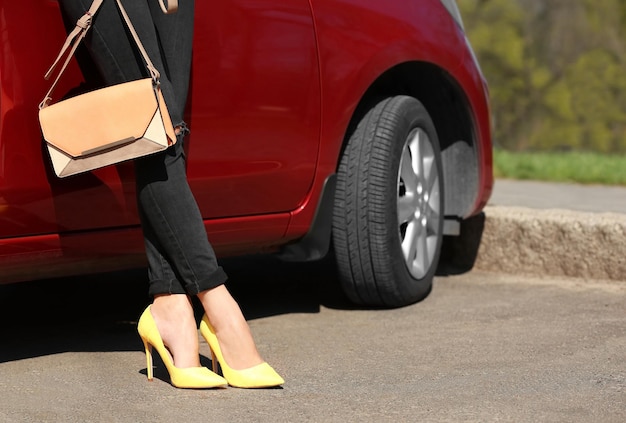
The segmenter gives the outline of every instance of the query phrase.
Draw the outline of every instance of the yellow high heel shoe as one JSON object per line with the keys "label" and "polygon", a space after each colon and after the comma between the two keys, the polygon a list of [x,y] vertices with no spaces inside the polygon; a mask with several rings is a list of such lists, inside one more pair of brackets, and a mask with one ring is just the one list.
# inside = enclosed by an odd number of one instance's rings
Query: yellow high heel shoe
{"label": "yellow high heel shoe", "polygon": [[178,388],[215,388],[227,386],[227,381],[223,378],[205,367],[176,368],[164,344],[153,317],[150,310],[150,306],[148,306],[140,317],[138,324],[138,331],[145,347],[147,363],[147,372],[148,380],[153,380],[153,371],[152,348],[154,347],[159,354],[169,373],[172,385]]}
{"label": "yellow high heel shoe", "polygon": [[200,324],[200,331],[202,335],[206,340],[211,350],[212,358],[213,371],[217,373],[217,362],[219,362],[224,377],[230,386],[241,388],[265,388],[278,386],[284,383],[283,379],[268,363],[264,362],[258,365],[242,370],[236,370],[231,368],[226,362],[222,354],[220,346],[214,329],[211,325],[206,315],[204,315]]}

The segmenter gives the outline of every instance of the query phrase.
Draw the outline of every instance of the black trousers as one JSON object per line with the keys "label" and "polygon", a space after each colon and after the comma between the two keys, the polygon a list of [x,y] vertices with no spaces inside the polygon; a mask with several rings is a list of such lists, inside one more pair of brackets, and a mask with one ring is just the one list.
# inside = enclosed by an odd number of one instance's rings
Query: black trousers
{"label": "black trousers", "polygon": [[[188,130],[183,119],[189,86],[194,18],[194,0],[180,0],[178,12],[168,15],[163,14],[156,0],[123,0],[123,4],[151,60],[161,75],[161,87],[173,124],[183,127],[176,144],[164,152],[136,160],[135,165],[138,206],[144,237],[149,269],[149,294],[184,294],[193,295],[225,283],[227,276],[217,261],[207,237],[201,214],[187,181],[183,139]],[[115,0],[105,0],[93,20],[93,25],[85,40],[85,47],[105,84],[116,84],[149,76],[146,66],[128,32]],[[73,27],[75,23],[89,8],[91,0],[60,0],[61,9],[67,26]]]}

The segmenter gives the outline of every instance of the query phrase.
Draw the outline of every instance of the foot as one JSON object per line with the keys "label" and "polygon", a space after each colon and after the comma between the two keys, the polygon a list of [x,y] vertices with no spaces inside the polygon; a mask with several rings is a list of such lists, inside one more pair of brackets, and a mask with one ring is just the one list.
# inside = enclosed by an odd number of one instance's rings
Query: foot
{"label": "foot", "polygon": [[196,323],[191,302],[188,296],[183,294],[174,294],[156,296],[151,307],[151,312],[164,344],[170,353],[174,365],[179,368],[200,367],[198,336]]}
{"label": "foot", "polygon": [[215,331],[224,360],[233,370],[242,370],[255,366],[264,362],[257,349],[249,327],[238,305],[225,286],[221,285],[215,288],[201,292],[198,296],[209,320]]}

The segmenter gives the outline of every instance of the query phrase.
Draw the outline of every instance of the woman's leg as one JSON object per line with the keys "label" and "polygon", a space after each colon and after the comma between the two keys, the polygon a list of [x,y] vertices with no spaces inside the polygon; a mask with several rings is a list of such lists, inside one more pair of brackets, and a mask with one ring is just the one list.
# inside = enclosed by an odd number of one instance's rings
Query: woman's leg
{"label": "woman's leg", "polygon": [[[161,86],[173,124],[183,128],[176,144],[164,152],[135,160],[138,206],[144,232],[150,269],[150,294],[185,294],[193,295],[224,283],[226,279],[224,271],[218,265],[212,248],[208,241],[202,217],[187,181],[183,139],[187,131],[183,119],[190,74],[193,27],[194,1],[190,0],[180,2],[178,11],[170,16],[161,12],[156,1],[138,0],[123,0],[124,6],[150,58],[161,74]],[[129,37],[115,1],[105,1],[94,18],[93,27],[86,40],[89,52],[107,84],[114,84],[147,76],[146,69],[134,43]],[[88,9],[91,0],[61,0],[62,7],[68,20],[75,21]]]}
{"label": "woman's leg", "polygon": [[221,285],[215,288],[201,292],[198,296],[209,320],[215,330],[223,356],[229,366],[236,370],[240,370],[252,367],[264,361],[258,352],[249,327],[237,303],[228,291],[225,285]]}
{"label": "woman's leg", "polygon": [[150,268],[150,295],[182,292],[190,295],[196,295],[200,292],[223,284],[228,277],[218,264],[213,250],[208,240],[202,216],[187,182],[182,137],[179,136],[179,141],[164,153],[140,159],[135,161],[137,187],[138,205],[141,214]]}
{"label": "woman's leg", "polygon": [[[206,252],[195,259],[198,264],[210,259],[209,265],[198,271],[210,276],[207,280],[191,288],[187,287],[187,293],[197,293],[207,315],[218,336],[224,355],[231,367],[238,369],[248,368],[263,361],[258,353],[248,325],[238,305],[223,284],[227,276],[216,269],[220,269],[216,262],[212,247],[204,239],[205,230],[195,224],[202,219],[189,190],[185,184],[181,196],[189,197],[186,201],[188,211],[196,216],[188,215],[183,221],[187,222],[186,229],[197,235],[201,234],[204,238],[191,244],[197,246],[190,250]],[[190,56],[186,56],[191,52],[187,49],[191,44],[193,19],[189,19],[191,6],[180,1],[177,15],[181,21],[177,22],[162,13],[156,1],[152,1],[150,6],[161,46],[162,58],[175,92],[187,92],[189,78],[179,78],[180,75],[189,75]],[[199,278],[197,275],[187,275],[184,280],[193,280]],[[183,179],[183,167],[177,167],[175,171],[180,172],[180,179]],[[184,104],[180,103],[179,108],[184,110]],[[180,181],[178,190],[184,185]],[[168,164],[169,171],[173,164]]]}
{"label": "woman's leg", "polygon": [[[140,202],[138,206],[143,227],[147,254],[149,262],[150,292],[155,298],[151,311],[164,342],[173,355],[174,363],[177,367],[194,367],[199,366],[197,328],[191,304],[184,288],[167,260],[162,253],[162,247],[157,240],[156,233],[159,229],[150,224],[142,210],[147,207]],[[114,84],[146,77],[148,73],[133,41],[129,38],[125,24],[120,15],[115,1],[105,1],[94,18],[92,28],[85,41],[89,53],[106,84]],[[144,0],[124,1],[124,5],[151,59],[161,74],[161,85],[173,122],[181,122],[186,98],[186,86],[181,100],[174,95],[174,85],[171,81],[162,60],[159,45],[159,39],[148,3]],[[139,164],[139,169],[141,184],[138,184],[138,191],[153,178],[160,179],[163,175],[166,161],[178,162],[182,153],[182,148],[175,152],[169,151]],[[61,10],[68,27],[73,28],[74,23],[82,16],[91,4],[91,0],[60,0]],[[193,2],[184,1],[182,9],[184,18],[189,20],[189,16],[193,17]],[[183,58],[183,64],[190,61],[190,44],[187,55]]]}

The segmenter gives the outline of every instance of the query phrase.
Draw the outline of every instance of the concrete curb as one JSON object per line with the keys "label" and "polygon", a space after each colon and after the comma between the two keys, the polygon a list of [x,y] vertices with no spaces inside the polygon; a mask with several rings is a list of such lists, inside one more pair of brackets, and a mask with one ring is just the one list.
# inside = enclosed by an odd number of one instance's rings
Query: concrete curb
{"label": "concrete curb", "polygon": [[484,211],[483,228],[468,230],[481,233],[477,254],[475,256],[474,268],[482,270],[519,274],[546,276],[563,276],[590,279],[603,279],[619,281],[626,281],[626,215],[614,213],[599,213],[552,209],[545,210],[506,206],[487,206]]}

